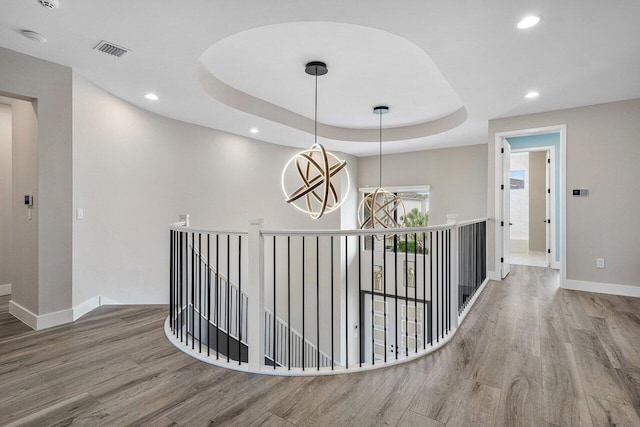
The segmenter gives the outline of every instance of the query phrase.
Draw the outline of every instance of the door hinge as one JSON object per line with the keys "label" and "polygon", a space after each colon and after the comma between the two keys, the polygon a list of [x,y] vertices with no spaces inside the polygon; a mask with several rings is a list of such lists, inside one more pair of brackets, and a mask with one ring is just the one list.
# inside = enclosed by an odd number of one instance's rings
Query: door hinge
{"label": "door hinge", "polygon": [[550,224],[551,222],[550,218],[549,220],[548,218],[547,223]]}
{"label": "door hinge", "polygon": [[548,248],[547,253],[550,254],[551,252],[550,248],[549,250]]}
{"label": "door hinge", "polygon": [[504,186],[502,183],[500,186],[501,191],[502,190],[504,190]]}
{"label": "door hinge", "polygon": [[501,264],[502,263],[504,263],[504,259],[502,256],[500,259]]}
{"label": "door hinge", "polygon": [[501,153],[504,154],[504,148],[501,148]]}
{"label": "door hinge", "polygon": [[504,226],[504,221],[501,221],[500,224],[502,226]]}
{"label": "door hinge", "polygon": [[551,164],[549,163],[551,163],[550,159],[547,159],[547,163]]}
{"label": "door hinge", "polygon": [[547,190],[549,194],[551,193],[551,189],[549,189]]}

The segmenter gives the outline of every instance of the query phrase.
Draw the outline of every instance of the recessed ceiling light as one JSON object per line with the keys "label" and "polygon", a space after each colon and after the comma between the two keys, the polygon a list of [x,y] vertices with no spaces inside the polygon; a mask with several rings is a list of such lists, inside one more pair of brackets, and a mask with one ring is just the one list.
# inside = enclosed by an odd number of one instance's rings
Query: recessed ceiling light
{"label": "recessed ceiling light", "polygon": [[155,101],[159,99],[157,95],[153,93],[147,93],[145,96],[146,99],[150,100]]}
{"label": "recessed ceiling light", "polygon": [[535,91],[529,91],[525,96],[525,98],[530,99],[537,98],[539,96],[539,92]]}
{"label": "recessed ceiling light", "polygon": [[260,132],[259,131],[257,128],[251,128],[250,131],[252,134],[256,134]]}
{"label": "recessed ceiling light", "polygon": [[35,32],[28,30],[23,30],[21,32],[23,36],[35,42],[40,43],[46,43],[47,41],[46,37],[36,32]]}
{"label": "recessed ceiling light", "polygon": [[527,29],[532,27],[536,25],[540,22],[541,18],[539,16],[531,15],[525,17],[517,23],[517,28],[520,29]]}

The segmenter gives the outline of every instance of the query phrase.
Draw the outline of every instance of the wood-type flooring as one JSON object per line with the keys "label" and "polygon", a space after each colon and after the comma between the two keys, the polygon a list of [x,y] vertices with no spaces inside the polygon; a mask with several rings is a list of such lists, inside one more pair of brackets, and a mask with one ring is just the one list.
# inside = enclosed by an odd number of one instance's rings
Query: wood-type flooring
{"label": "wood-type flooring", "polygon": [[356,374],[318,377],[280,377],[241,373],[205,364],[185,355],[166,340],[163,328],[168,309],[163,306],[103,306],[72,324],[37,332],[31,330],[8,314],[8,296],[0,297],[0,425],[143,425],[340,426],[396,425],[405,426],[555,426],[640,426],[640,299],[558,289],[558,272],[546,268],[515,266],[505,281],[489,283],[451,343],[435,353],[403,365]]}

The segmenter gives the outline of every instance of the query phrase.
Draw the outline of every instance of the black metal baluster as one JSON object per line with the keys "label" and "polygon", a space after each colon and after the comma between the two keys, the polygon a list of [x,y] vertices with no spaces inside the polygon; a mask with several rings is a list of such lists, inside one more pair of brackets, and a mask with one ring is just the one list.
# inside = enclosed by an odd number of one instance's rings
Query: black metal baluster
{"label": "black metal baluster", "polygon": [[374,268],[375,246],[375,238],[376,236],[372,234],[371,237],[372,246],[371,251],[371,260],[370,264],[371,270],[371,346],[372,364],[375,365],[375,300],[374,277]]}
{"label": "black metal baluster", "polygon": [[398,236],[397,232],[394,236],[394,285],[395,289],[394,298],[395,309],[394,314],[395,319],[394,320],[395,324],[394,337],[394,345],[395,358],[398,359],[398,335],[399,331],[398,326],[398,319],[399,315],[398,310],[398,262]]}
{"label": "black metal baluster", "polygon": [[220,345],[219,341],[220,333],[220,320],[219,316],[220,312],[220,305],[219,272],[219,234],[216,234],[216,265],[215,267],[216,271],[215,275],[216,279],[215,288],[215,304],[216,332],[216,359],[219,359],[219,349]]}
{"label": "black metal baluster", "polygon": [[451,251],[450,244],[450,229],[446,230],[447,242],[446,260],[447,274],[447,328],[449,333],[451,327],[451,289],[450,266],[450,249]]}
{"label": "black metal baluster", "polygon": [[358,302],[358,321],[359,343],[359,366],[362,367],[363,356],[364,336],[362,328],[363,321],[362,320],[362,292],[361,285],[362,287],[361,272],[361,248],[362,246],[361,235],[358,235]]}
{"label": "black metal baluster", "polygon": [[331,300],[331,367],[333,371],[334,369],[334,323],[334,238],[333,234],[330,238],[330,242],[331,248],[330,247],[331,267]]}
{"label": "black metal baluster", "polygon": [[227,338],[226,343],[226,349],[227,363],[230,359],[230,327],[231,315],[230,311],[231,307],[230,298],[230,283],[231,279],[230,274],[230,236],[231,235],[227,234],[227,248],[226,252],[227,258],[227,266],[226,271],[227,275],[226,282],[227,283],[226,292],[226,331]]}
{"label": "black metal baluster", "polygon": [[433,232],[429,231],[429,249],[430,271],[430,293],[429,316],[429,342],[431,346],[433,343],[433,300],[434,302],[433,293],[433,272],[434,274],[433,265]]}
{"label": "black metal baluster", "polygon": [[196,233],[192,232],[191,241],[192,242],[191,249],[192,247],[191,256],[191,324],[190,328],[192,340],[192,350],[195,350],[195,234]]}
{"label": "black metal baluster", "polygon": [[409,274],[409,266],[408,249],[409,243],[408,238],[408,234],[405,233],[405,254],[404,265],[405,287],[405,343],[404,348],[405,352],[405,356],[408,356],[408,349],[409,345],[408,340],[408,335],[409,305],[409,284],[408,280]]}
{"label": "black metal baluster", "polygon": [[423,246],[423,323],[422,327],[423,333],[423,350],[426,350],[426,343],[427,335],[426,337],[427,318],[426,295],[426,258],[427,254],[426,237],[426,233],[422,234],[423,243],[422,248]]}
{"label": "black metal baluster", "polygon": [[287,293],[287,302],[288,316],[287,321],[288,333],[287,337],[288,355],[287,362],[288,360],[288,370],[292,369],[291,368],[291,296],[290,263],[290,236],[287,236]]}
{"label": "black metal baluster", "polygon": [[199,237],[198,242],[198,309],[199,313],[198,320],[198,332],[199,354],[202,350],[202,289],[201,264],[202,266],[201,253],[202,255],[201,246],[201,233],[198,233]]}
{"label": "black metal baluster", "polygon": [[302,370],[304,371],[306,366],[305,365],[306,348],[305,335],[305,237],[303,234],[302,239]]}
{"label": "black metal baluster", "polygon": [[173,314],[174,305],[173,302],[173,285],[174,287],[173,278],[174,280],[173,273],[173,261],[174,263],[173,254],[173,230],[170,230],[170,304],[169,308],[170,314],[170,328],[174,333]]}
{"label": "black metal baluster", "polygon": [[[242,278],[241,280],[242,263],[241,258],[242,236],[238,234],[238,296],[237,300],[238,308],[238,318],[237,322],[238,332],[238,362],[240,366],[242,363],[242,349],[241,345],[242,339]],[[275,316],[274,318],[274,325],[275,323]]]}
{"label": "black metal baluster", "polygon": [[349,336],[348,329],[349,322],[348,311],[348,269],[348,236],[345,236],[345,320],[346,318],[345,325],[345,368],[348,369],[349,365]]}
{"label": "black metal baluster", "polygon": [[211,344],[210,340],[211,334],[210,330],[211,320],[210,311],[211,313],[211,281],[210,258],[210,235],[211,234],[207,233],[207,256],[206,260],[207,282],[207,341],[207,356],[210,356],[210,350]]}
{"label": "black metal baluster", "polygon": [[183,291],[184,287],[183,272],[183,232],[179,232],[179,295],[179,310],[178,325],[180,336],[180,341],[183,342],[183,326],[184,328],[183,319]]}
{"label": "black metal baluster", "polygon": [[277,342],[276,335],[277,314],[276,299],[276,264],[276,237],[274,234],[273,239],[273,362],[274,360],[273,368],[275,371],[276,367],[276,340]]}
{"label": "black metal baluster", "polygon": [[413,275],[414,297],[414,340],[415,352],[417,353],[418,348],[417,333],[418,320],[417,303],[417,245],[418,247],[417,235],[418,234],[414,233],[414,271]]}
{"label": "black metal baluster", "polygon": [[[383,297],[384,327],[384,362],[387,362],[388,345],[387,338],[387,304],[386,275],[386,233],[383,236],[383,257],[382,276],[381,278],[383,282]],[[373,244],[373,238],[372,241]]]}
{"label": "black metal baluster", "polygon": [[319,236],[316,236],[316,319],[317,353],[317,370],[319,370],[320,364],[320,336],[319,319],[320,321],[319,314],[319,262],[320,264],[319,257]]}
{"label": "black metal baluster", "polygon": [[436,296],[435,300],[436,304],[436,342],[439,343],[440,315],[439,311],[440,307],[439,300],[439,290],[438,292],[439,284],[439,275],[438,266],[439,262],[438,257],[440,250],[439,249],[439,232],[440,231],[436,230],[435,237],[436,241],[435,242],[436,250],[438,254],[436,254],[435,264],[436,268],[435,267],[436,292]]}

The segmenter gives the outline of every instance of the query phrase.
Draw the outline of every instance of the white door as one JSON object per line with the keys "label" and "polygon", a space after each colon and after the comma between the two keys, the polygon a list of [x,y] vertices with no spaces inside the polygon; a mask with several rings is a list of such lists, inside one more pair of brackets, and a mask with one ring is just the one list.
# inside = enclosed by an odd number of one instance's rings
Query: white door
{"label": "white door", "polygon": [[502,214],[502,219],[500,224],[502,231],[502,255],[501,259],[502,263],[501,274],[502,279],[510,273],[510,184],[510,162],[511,148],[509,143],[505,140],[503,140],[502,157]]}
{"label": "white door", "polygon": [[546,256],[547,266],[551,266],[551,224],[548,222],[551,217],[551,187],[552,183],[551,176],[550,151],[546,151],[546,187],[545,185],[546,190],[546,215],[545,219],[546,231]]}

